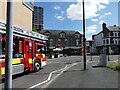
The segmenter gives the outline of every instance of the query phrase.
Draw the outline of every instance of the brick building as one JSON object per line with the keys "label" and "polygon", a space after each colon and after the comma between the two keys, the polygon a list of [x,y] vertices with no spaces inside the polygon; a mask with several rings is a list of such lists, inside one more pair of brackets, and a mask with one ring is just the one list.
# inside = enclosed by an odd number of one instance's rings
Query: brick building
{"label": "brick building", "polygon": [[72,30],[63,30],[65,31],[61,30],[43,30],[42,32],[43,34],[48,36],[49,38],[48,43],[49,45],[49,49],[52,50],[57,47],[62,48],[63,49],[63,53],[65,54],[72,55],[80,55],[81,54],[82,46],[82,34],[76,31]]}
{"label": "brick building", "polygon": [[103,23],[102,27],[102,31],[95,35],[94,34],[94,38],[92,39],[94,39],[94,43],[98,52],[100,53],[100,51],[104,48],[102,47],[106,47],[107,54],[119,54],[120,52],[120,27],[116,26],[117,25],[109,26],[107,27],[105,23]]}

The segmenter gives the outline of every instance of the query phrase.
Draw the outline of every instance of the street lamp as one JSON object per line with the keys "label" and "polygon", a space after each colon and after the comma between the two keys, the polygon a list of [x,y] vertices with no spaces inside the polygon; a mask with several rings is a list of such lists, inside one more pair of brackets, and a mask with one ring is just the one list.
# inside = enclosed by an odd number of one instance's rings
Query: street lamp
{"label": "street lamp", "polygon": [[83,55],[84,61],[83,60],[84,64],[84,70],[86,70],[86,44],[85,31],[85,17],[84,4],[84,0],[83,0],[82,5],[83,3],[83,49],[84,47],[83,51]]}
{"label": "street lamp", "polygon": [[108,61],[110,61],[109,54],[109,46],[108,49]]}
{"label": "street lamp", "polygon": [[6,29],[6,44],[5,59],[5,82],[4,87],[5,85],[5,90],[9,90],[12,89],[12,55],[13,41],[13,32],[12,28],[13,30],[12,24],[13,26],[13,19],[12,21],[13,15],[13,0],[7,0],[7,22],[6,26],[7,24]]}

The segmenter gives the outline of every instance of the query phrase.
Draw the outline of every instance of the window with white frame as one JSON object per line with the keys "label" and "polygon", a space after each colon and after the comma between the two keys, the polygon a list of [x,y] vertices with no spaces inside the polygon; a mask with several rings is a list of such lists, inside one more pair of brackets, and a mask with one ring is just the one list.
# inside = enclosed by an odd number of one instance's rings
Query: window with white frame
{"label": "window with white frame", "polygon": [[116,39],[114,39],[114,44],[118,44],[118,40]]}
{"label": "window with white frame", "polygon": [[50,39],[50,45],[51,47],[53,43],[53,39]]}
{"label": "window with white frame", "polygon": [[114,32],[114,37],[118,37],[118,32]]}
{"label": "window with white frame", "polygon": [[75,34],[75,38],[79,38],[81,36],[79,34]]}
{"label": "window with white frame", "polygon": [[69,40],[65,39],[65,43],[66,42]]}
{"label": "window with white frame", "polygon": [[60,33],[60,38],[65,38],[65,33]]}
{"label": "window with white frame", "polygon": [[50,36],[50,33],[49,32],[45,32],[45,35]]}
{"label": "window with white frame", "polygon": [[58,42],[62,41],[60,40],[62,39],[58,39]]}
{"label": "window with white frame", "polygon": [[79,39],[76,39],[76,46],[80,45],[79,44]]}

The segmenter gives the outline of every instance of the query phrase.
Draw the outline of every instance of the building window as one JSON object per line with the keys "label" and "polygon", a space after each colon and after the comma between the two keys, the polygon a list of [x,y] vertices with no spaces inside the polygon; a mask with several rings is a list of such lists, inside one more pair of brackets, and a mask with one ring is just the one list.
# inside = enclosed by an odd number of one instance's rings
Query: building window
{"label": "building window", "polygon": [[113,36],[113,32],[110,32],[110,36]]}
{"label": "building window", "polygon": [[115,39],[114,42],[114,44],[118,44],[118,40]]}
{"label": "building window", "polygon": [[66,42],[69,40],[65,39],[65,43]]}
{"label": "building window", "polygon": [[79,40],[77,38],[76,40],[76,46],[80,45],[79,44]]}
{"label": "building window", "polygon": [[114,37],[118,37],[118,33],[116,32],[114,32]]}
{"label": "building window", "polygon": [[50,39],[50,46],[54,45],[53,44],[53,39]]}
{"label": "building window", "polygon": [[62,39],[58,39],[58,42],[62,41],[60,40]]}
{"label": "building window", "polygon": [[89,42],[87,40],[86,45],[87,46],[89,46]]}
{"label": "building window", "polygon": [[50,33],[48,32],[43,33],[48,36],[50,36]]}
{"label": "building window", "polygon": [[58,43],[60,44],[61,40],[62,39],[58,39]]}
{"label": "building window", "polygon": [[65,38],[65,33],[60,33],[60,38]]}
{"label": "building window", "polygon": [[109,40],[107,38],[106,43],[107,44],[109,44]]}
{"label": "building window", "polygon": [[103,40],[103,44],[105,44],[105,40]]}
{"label": "building window", "polygon": [[65,45],[68,45],[68,40],[67,39],[63,40],[65,41]]}
{"label": "building window", "polygon": [[75,34],[75,38],[79,38],[81,36],[79,34]]}

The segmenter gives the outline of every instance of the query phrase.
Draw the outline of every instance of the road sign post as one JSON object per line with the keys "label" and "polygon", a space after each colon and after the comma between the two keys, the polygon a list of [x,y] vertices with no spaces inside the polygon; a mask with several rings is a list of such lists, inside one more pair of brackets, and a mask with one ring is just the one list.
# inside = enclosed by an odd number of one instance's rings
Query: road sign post
{"label": "road sign post", "polygon": [[13,13],[13,0],[7,0],[7,17],[6,32],[6,48],[5,52],[6,50],[5,55],[5,88],[4,86],[5,90],[11,90],[12,88],[12,57],[13,43],[13,29],[12,31],[13,27],[12,29],[13,21],[12,23]]}

